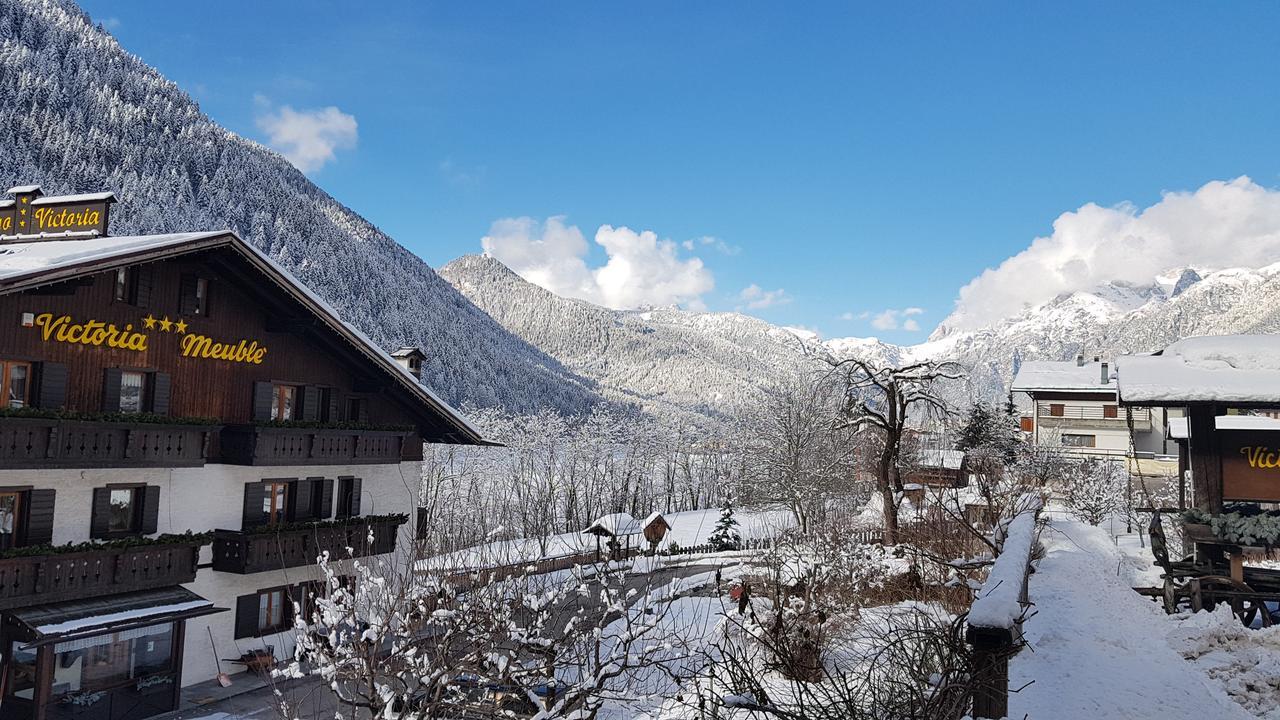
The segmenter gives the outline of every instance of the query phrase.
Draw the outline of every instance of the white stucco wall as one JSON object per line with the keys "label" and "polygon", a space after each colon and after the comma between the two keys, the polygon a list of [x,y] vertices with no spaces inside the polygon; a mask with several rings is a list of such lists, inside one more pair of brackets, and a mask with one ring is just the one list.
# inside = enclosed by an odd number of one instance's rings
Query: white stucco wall
{"label": "white stucco wall", "polygon": [[[362,478],[361,514],[366,515],[405,513],[411,520],[401,527],[397,550],[408,549],[412,541],[421,468],[421,462],[403,462],[391,465],[253,467],[211,464],[200,468],[160,469],[17,470],[0,471],[0,486],[27,486],[55,489],[54,544],[76,543],[89,540],[93,488],[113,483],[142,483],[161,486],[158,533],[241,529],[245,484],[269,478],[290,478],[354,476]],[[218,657],[229,658],[266,644],[274,644],[277,658],[288,657],[293,647],[288,633],[262,638],[234,639],[236,597],[262,589],[299,583],[320,577],[318,569],[311,566],[247,575],[200,569],[194,582],[185,586],[228,611],[187,622],[183,686],[214,679],[217,671],[207,627],[213,631]],[[211,545],[202,549],[200,564],[211,563]],[[223,662],[224,672],[243,672],[243,666]]]}

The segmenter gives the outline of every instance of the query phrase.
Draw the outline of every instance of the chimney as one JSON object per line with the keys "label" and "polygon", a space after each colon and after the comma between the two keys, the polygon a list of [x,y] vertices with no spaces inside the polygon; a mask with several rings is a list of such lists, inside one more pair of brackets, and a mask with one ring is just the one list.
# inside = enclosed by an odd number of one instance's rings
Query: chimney
{"label": "chimney", "polygon": [[1093,362],[1096,363],[1097,363],[1101,360],[1100,356],[1096,355],[1093,358]]}
{"label": "chimney", "polygon": [[421,380],[421,371],[422,361],[425,360],[425,355],[420,349],[410,346],[403,346],[391,354],[392,358],[400,365],[406,369],[416,378]]}
{"label": "chimney", "polygon": [[1102,362],[1100,368],[1101,366],[1100,380],[1101,378],[1101,384],[1109,384],[1110,377],[1109,376],[1109,364],[1106,362]]}
{"label": "chimney", "polygon": [[1076,357],[1076,366],[1083,366],[1084,364],[1085,357],[1082,353],[1078,353]]}

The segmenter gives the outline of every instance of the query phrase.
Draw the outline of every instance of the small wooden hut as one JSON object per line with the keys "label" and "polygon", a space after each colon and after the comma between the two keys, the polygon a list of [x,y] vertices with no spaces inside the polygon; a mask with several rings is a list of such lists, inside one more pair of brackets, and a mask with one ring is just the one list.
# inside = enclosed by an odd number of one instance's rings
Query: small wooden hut
{"label": "small wooden hut", "polygon": [[607,538],[607,544],[610,550],[610,559],[615,560],[620,559],[629,551],[632,538],[642,534],[642,526],[634,517],[627,513],[615,513],[600,517],[591,523],[582,533],[596,536],[597,558],[601,558],[601,538]]}

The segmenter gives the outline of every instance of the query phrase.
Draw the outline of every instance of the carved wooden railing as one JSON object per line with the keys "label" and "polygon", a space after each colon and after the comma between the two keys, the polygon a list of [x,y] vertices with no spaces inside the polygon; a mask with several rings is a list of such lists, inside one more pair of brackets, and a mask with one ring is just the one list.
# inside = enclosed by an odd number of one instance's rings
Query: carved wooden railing
{"label": "carved wooden railing", "polygon": [[[213,556],[213,570],[241,574],[247,574],[314,564],[321,553],[328,551],[332,559],[357,558],[394,552],[399,528],[408,517],[370,519],[354,518],[347,524],[318,523],[313,526],[294,527],[278,530],[241,531],[219,530],[214,531]],[[373,541],[368,540],[372,531]]]}
{"label": "carved wooden railing", "polygon": [[186,543],[178,542],[122,548],[105,548],[66,553],[54,553],[0,559],[0,610],[37,603],[41,604],[171,586],[195,581],[199,550],[203,542],[194,540]]}
{"label": "carved wooden railing", "polygon": [[195,467],[205,464],[209,450],[209,439],[217,426],[135,422],[95,421],[15,417],[0,417],[0,469],[103,467]]}
{"label": "carved wooden railing", "polygon": [[262,466],[378,464],[397,463],[404,459],[413,459],[413,449],[417,443],[415,434],[407,431],[299,428],[244,425],[231,425],[222,429],[220,441],[221,463]]}

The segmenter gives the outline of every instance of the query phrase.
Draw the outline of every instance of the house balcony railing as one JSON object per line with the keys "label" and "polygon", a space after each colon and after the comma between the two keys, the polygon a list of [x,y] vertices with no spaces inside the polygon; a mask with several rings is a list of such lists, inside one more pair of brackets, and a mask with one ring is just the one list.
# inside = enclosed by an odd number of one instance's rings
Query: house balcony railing
{"label": "house balcony railing", "polygon": [[206,464],[211,436],[218,426],[151,422],[109,421],[9,416],[0,418],[0,469],[103,467],[197,467]]}
{"label": "house balcony railing", "polygon": [[248,531],[215,530],[214,534],[212,567],[217,571],[241,574],[248,574],[314,564],[326,550],[332,559],[358,558],[394,552],[399,528],[408,518],[404,515],[355,518],[342,522],[323,521],[316,523],[289,526],[278,529],[256,529]]}
{"label": "house balcony railing", "polygon": [[306,428],[250,425],[228,425],[222,429],[220,440],[220,462],[231,464],[261,466],[304,465],[345,465],[398,463],[403,459],[416,459],[420,457],[420,445],[411,431],[389,430]]}
{"label": "house balcony railing", "polygon": [[[1107,415],[1106,411],[1103,406],[1069,405],[1061,405],[1057,408],[1060,412],[1054,413],[1054,403],[1039,403],[1037,415],[1044,420],[1078,420],[1105,421],[1123,424],[1127,422],[1125,410],[1117,408],[1114,415]],[[1149,425],[1151,421],[1150,408],[1132,408],[1134,422]]]}
{"label": "house balcony railing", "polygon": [[193,582],[196,576],[199,550],[209,540],[197,536],[189,539],[127,547],[105,547],[72,552],[56,552],[0,558],[0,610],[35,604],[42,604],[172,586]]}

